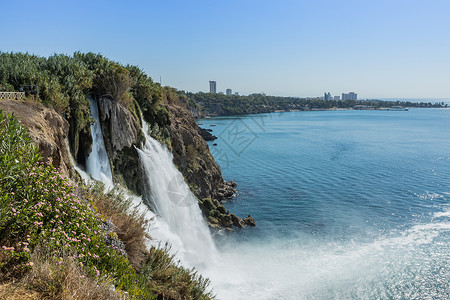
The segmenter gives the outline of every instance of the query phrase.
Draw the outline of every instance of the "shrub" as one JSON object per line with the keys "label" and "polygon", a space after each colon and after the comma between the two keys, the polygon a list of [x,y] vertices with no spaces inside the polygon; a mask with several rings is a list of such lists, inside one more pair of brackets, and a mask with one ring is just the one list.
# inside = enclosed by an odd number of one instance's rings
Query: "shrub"
{"label": "shrub", "polygon": [[14,87],[10,84],[4,82],[0,82],[0,92],[14,92]]}
{"label": "shrub", "polygon": [[141,274],[147,278],[150,288],[164,299],[214,299],[213,291],[208,291],[208,287],[210,283],[209,279],[203,277],[196,272],[195,269],[187,269],[181,266],[174,256],[169,254],[171,250],[170,246],[166,243],[164,247],[156,247],[152,246],[146,260],[143,264]]}

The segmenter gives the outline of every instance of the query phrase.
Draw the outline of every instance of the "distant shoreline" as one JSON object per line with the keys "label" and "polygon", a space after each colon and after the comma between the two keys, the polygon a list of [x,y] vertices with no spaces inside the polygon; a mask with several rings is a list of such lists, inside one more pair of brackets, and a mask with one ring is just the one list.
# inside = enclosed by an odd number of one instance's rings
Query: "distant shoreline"
{"label": "distant shoreline", "polygon": [[[278,110],[268,112],[246,113],[240,114],[218,115],[214,115],[204,116],[195,119],[196,121],[207,120],[212,118],[229,117],[233,117],[253,115],[270,114],[274,113],[293,112],[307,112],[330,111],[347,111],[351,110],[358,111],[403,111],[401,110],[390,110],[385,107],[380,108],[365,109],[345,108],[314,108],[306,110],[302,109]],[[404,107],[408,109],[450,109],[450,107],[416,107]]]}

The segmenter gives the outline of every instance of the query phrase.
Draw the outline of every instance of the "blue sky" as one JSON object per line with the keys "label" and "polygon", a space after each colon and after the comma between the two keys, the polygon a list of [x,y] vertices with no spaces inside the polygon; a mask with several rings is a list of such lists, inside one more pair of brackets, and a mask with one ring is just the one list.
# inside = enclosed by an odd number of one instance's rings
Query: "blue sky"
{"label": "blue sky", "polygon": [[162,84],[189,91],[209,91],[209,80],[216,80],[219,92],[229,88],[242,94],[261,92],[272,95],[295,96],[318,96],[329,90],[334,96],[349,91],[356,91],[360,98],[421,97],[450,97],[450,1],[386,0],[375,1],[363,0],[268,1],[264,0],[216,1],[179,1],[171,0],[149,1],[0,1],[2,16],[0,20],[0,51],[21,51],[46,56],[56,53],[97,52],[121,63],[139,65],[157,82],[162,77]]}

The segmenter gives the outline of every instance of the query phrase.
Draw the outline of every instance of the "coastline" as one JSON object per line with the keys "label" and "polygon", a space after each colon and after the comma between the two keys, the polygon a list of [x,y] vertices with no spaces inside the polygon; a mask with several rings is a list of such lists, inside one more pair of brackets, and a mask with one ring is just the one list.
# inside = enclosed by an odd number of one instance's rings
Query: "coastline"
{"label": "coastline", "polygon": [[229,117],[247,116],[256,115],[277,113],[290,112],[306,112],[329,111],[349,111],[353,110],[360,111],[406,111],[410,109],[450,109],[450,107],[425,107],[409,106],[405,106],[404,109],[397,110],[395,109],[389,109],[389,107],[369,108],[364,108],[360,109],[354,108],[340,108],[336,107],[330,108],[322,108],[300,109],[278,110],[261,112],[257,112],[237,114],[209,115],[203,116],[199,116],[195,118],[196,122],[203,120],[208,120],[212,118]]}

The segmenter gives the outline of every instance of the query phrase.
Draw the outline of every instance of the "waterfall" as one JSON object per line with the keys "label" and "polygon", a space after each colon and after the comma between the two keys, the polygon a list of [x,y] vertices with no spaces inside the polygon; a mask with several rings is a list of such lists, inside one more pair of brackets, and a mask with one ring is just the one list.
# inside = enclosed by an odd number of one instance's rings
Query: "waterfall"
{"label": "waterfall", "polygon": [[104,183],[107,189],[113,187],[113,182],[111,169],[109,160],[106,151],[102,134],[99,116],[98,109],[97,101],[89,97],[90,103],[90,107],[92,115],[95,121],[95,123],[91,125],[91,130],[93,141],[92,147],[92,151],[87,159],[86,165],[86,169],[87,173],[91,174],[94,179],[101,181]]}
{"label": "waterfall", "polygon": [[137,149],[141,163],[145,170],[146,179],[150,189],[149,197],[153,208],[158,217],[164,220],[163,224],[168,228],[163,228],[152,233],[153,237],[157,238],[161,241],[168,241],[177,253],[179,259],[183,262],[191,266],[203,266],[209,264],[214,257],[216,249],[207,225],[203,218],[195,196],[191,192],[182,175],[174,165],[172,153],[167,148],[148,135],[148,126],[144,121],[143,128],[146,140],[143,150]]}
{"label": "waterfall", "polygon": [[[137,149],[140,161],[144,169],[149,191],[145,198],[151,201],[144,204],[142,198],[125,193],[132,198],[133,206],[146,215],[146,219],[151,220],[151,225],[148,233],[158,242],[169,242],[178,259],[186,266],[201,268],[214,261],[216,249],[209,230],[198,205],[196,197],[192,194],[182,175],[175,166],[171,152],[148,134],[148,125],[144,122],[143,129],[146,140],[143,150]],[[96,121],[91,127],[93,139],[92,151],[87,160],[86,174],[81,170],[76,170],[89,182],[89,174],[95,179],[103,182],[107,188],[114,188],[109,161],[105,148],[99,118],[97,103],[95,99],[90,98],[92,116]]]}

